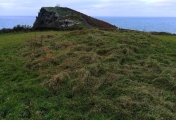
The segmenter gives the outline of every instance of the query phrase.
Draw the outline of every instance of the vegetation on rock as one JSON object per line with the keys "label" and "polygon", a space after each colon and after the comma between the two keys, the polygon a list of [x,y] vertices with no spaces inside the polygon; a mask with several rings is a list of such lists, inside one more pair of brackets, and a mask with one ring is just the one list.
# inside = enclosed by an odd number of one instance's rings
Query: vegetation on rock
{"label": "vegetation on rock", "polygon": [[104,28],[111,28],[116,29],[117,27],[112,25],[108,23],[91,17],[77,11],[73,10],[69,8],[63,7],[42,7],[40,11],[36,20],[33,27],[35,29],[45,29],[52,28],[60,30],[61,29],[65,28],[70,29],[70,27],[75,28],[89,27]]}

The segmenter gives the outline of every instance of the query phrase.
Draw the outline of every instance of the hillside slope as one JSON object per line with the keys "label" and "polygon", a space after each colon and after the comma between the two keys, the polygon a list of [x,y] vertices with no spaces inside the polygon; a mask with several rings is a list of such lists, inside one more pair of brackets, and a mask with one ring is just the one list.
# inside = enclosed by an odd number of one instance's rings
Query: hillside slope
{"label": "hillside slope", "polygon": [[70,28],[80,27],[80,28],[84,27],[88,27],[105,28],[111,28],[116,29],[117,27],[112,25],[108,23],[94,18],[86,15],[77,11],[73,10],[69,8],[63,7],[42,7],[40,11],[33,26],[33,28],[37,29],[38,28],[53,28],[57,29],[66,28]]}
{"label": "hillside slope", "polygon": [[[148,33],[132,31],[117,30],[111,31],[106,31],[94,29],[69,31],[52,32],[40,32],[13,34],[8,34],[0,35],[0,57],[0,119],[33,119],[39,120],[62,119],[93,119],[132,120],[172,120],[176,119],[176,51],[176,44],[159,39]],[[176,38],[173,35],[173,40]]]}

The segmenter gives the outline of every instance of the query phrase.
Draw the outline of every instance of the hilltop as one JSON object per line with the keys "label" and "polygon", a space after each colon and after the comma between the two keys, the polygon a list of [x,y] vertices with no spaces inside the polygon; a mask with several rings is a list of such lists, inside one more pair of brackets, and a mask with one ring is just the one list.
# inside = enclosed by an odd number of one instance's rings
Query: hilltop
{"label": "hilltop", "polygon": [[101,28],[116,29],[117,27],[101,20],[96,19],[74,10],[66,7],[42,7],[40,10],[40,11],[33,26],[33,28],[37,29],[46,28],[53,28],[57,29],[68,28],[68,29],[73,28],[78,28],[89,27],[94,28],[92,27]]}
{"label": "hilltop", "polygon": [[0,119],[27,119],[45,120],[56,119],[93,119],[132,120],[172,120],[176,119],[176,73],[176,44],[175,40],[176,36],[155,36],[148,33],[139,32],[135,31],[121,30],[106,31],[97,29],[82,29],[84,30],[66,31],[32,32],[26,33],[11,33],[0,35],[0,95]]}

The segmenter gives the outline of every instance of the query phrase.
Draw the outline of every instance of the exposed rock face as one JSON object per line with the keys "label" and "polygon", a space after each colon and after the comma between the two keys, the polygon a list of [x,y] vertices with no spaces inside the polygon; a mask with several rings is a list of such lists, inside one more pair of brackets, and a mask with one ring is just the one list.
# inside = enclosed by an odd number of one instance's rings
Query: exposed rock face
{"label": "exposed rock face", "polygon": [[34,29],[47,28],[54,28],[58,29],[63,28],[76,27],[74,26],[81,27],[89,27],[106,28],[117,28],[117,27],[110,24],[106,22],[93,18],[82,13],[76,11],[69,8],[59,7],[42,7],[40,11],[33,26]]}

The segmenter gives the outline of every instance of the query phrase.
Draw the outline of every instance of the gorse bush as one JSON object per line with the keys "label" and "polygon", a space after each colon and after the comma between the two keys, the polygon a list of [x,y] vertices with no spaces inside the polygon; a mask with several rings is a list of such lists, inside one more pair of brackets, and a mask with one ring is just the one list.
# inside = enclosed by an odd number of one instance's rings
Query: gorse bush
{"label": "gorse bush", "polygon": [[14,26],[12,30],[15,31],[27,31],[32,29],[32,27],[31,26],[23,25],[16,25],[18,26]]}
{"label": "gorse bush", "polygon": [[33,30],[31,26],[25,25],[17,25],[12,28],[13,29],[7,28],[2,28],[4,29],[0,30],[0,33],[5,33],[18,32],[23,32],[32,31]]}

